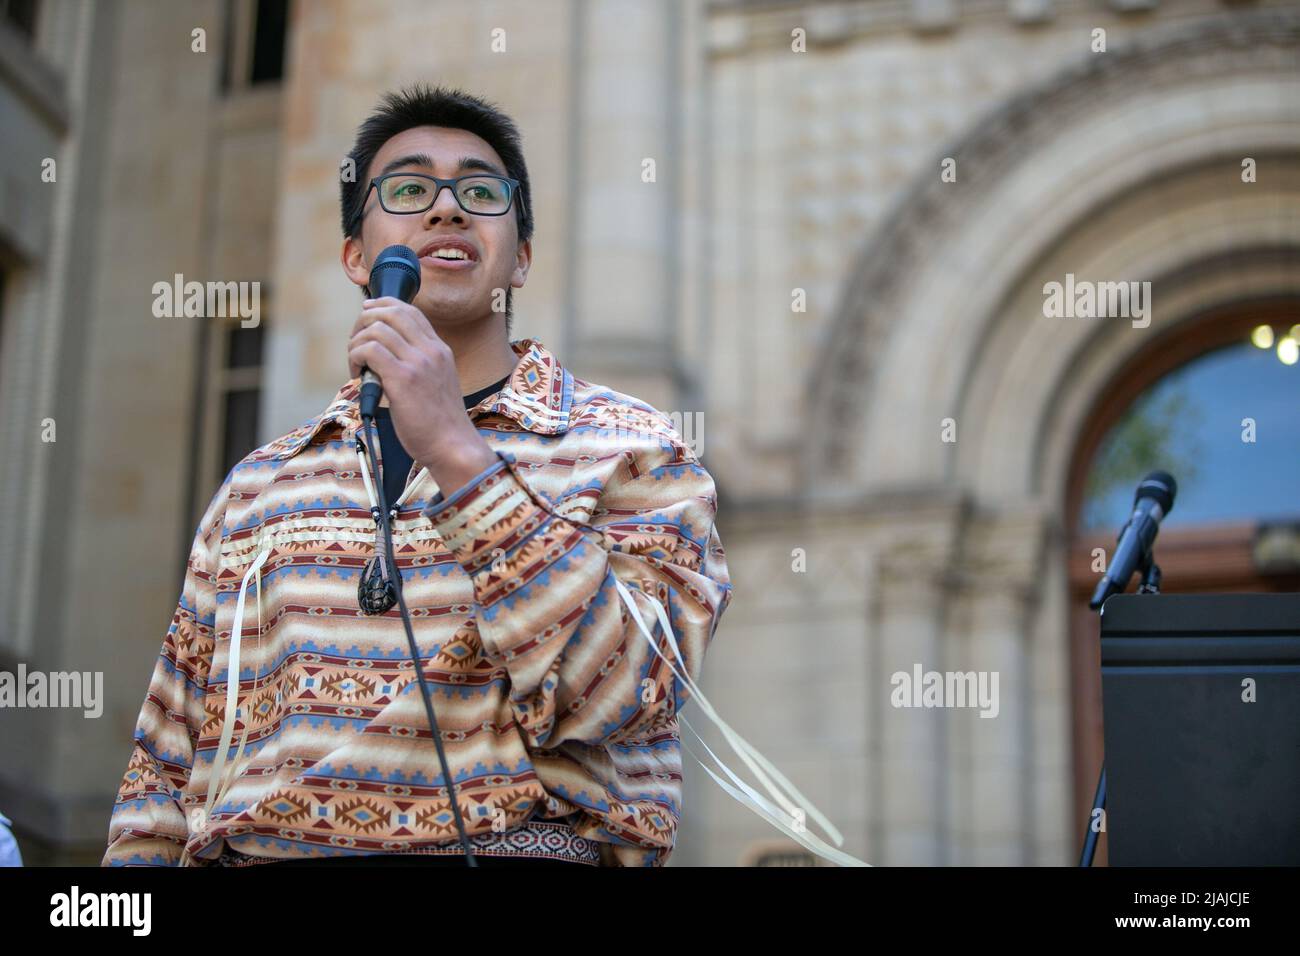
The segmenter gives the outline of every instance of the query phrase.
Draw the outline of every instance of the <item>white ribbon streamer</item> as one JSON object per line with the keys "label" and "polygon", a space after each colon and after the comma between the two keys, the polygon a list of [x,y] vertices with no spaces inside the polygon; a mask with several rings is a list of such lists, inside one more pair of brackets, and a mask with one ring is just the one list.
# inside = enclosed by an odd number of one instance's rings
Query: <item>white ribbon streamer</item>
{"label": "white ribbon streamer", "polygon": [[[692,700],[697,700],[701,708],[778,804],[798,823],[801,809],[813,818],[838,846],[843,843],[843,837],[830,821],[769,761],[724,721],[687,673],[682,671],[661,652],[650,630],[646,625],[632,595],[639,594],[649,600],[673,654],[685,664],[665,610],[657,600],[639,589],[629,589],[615,576],[616,589],[652,648],[690,692]],[[770,802],[744,783],[718,758],[694,729],[679,715],[680,723],[694,735],[737,787],[733,788],[719,777],[687,746],[688,751],[726,792],[813,853],[839,865],[867,866],[871,865],[829,846],[814,835],[787,822]],[[768,777],[769,773],[790,793],[789,797]]]}

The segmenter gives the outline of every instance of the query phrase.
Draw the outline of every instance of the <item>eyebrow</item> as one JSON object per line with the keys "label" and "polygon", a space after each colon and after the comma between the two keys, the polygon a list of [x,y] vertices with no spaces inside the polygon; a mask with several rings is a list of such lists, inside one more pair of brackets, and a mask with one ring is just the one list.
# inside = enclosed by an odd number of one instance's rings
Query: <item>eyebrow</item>
{"label": "eyebrow", "polygon": [[[403,166],[422,166],[433,170],[435,163],[427,153],[415,153],[400,157],[390,162],[380,171],[379,176],[385,175]],[[458,162],[457,171],[476,170],[488,172],[501,176],[507,175],[493,163],[474,156],[461,156]]]}

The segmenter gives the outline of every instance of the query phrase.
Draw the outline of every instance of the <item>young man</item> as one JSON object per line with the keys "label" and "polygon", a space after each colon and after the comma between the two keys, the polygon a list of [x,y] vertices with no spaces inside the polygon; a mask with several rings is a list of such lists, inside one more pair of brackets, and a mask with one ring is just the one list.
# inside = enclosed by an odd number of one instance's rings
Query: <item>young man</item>
{"label": "young man", "polygon": [[[673,848],[679,817],[682,761],[676,714],[689,695],[674,669],[694,681],[732,589],[716,525],[715,483],[664,414],[635,398],[574,378],[538,340],[509,340],[510,289],[523,287],[531,260],[531,196],[518,133],[509,117],[464,92],[418,87],[388,96],[360,128],[351,155],[357,175],[342,182],[343,270],[361,288],[380,250],[400,242],[420,255],[421,287],[411,305],[392,298],[366,299],[346,347],[350,378],[323,413],[245,457],[225,478],[197,527],[184,586],[139,718],[134,747],[113,811],[104,865],[230,865],[359,859],[464,865],[459,835],[398,608],[387,599],[363,612],[359,583],[382,596],[387,573],[376,488],[386,489],[396,563],[466,834],[479,863],[549,860],[591,865],[664,865]],[[368,366],[382,379],[385,400],[376,418],[382,479],[372,475],[357,408],[361,369]]]}

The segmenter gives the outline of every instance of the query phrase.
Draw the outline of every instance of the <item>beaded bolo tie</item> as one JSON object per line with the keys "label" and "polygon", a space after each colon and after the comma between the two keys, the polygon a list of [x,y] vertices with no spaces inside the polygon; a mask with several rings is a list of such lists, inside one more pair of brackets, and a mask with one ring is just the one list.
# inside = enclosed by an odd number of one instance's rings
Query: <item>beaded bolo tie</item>
{"label": "beaded bolo tie", "polygon": [[[371,479],[364,443],[358,433],[356,440],[356,449],[365,486],[371,505],[371,516],[376,525],[376,545],[374,554],[365,565],[358,586],[358,604],[362,611],[369,616],[383,614],[397,603],[400,578],[389,566],[380,523],[382,515]],[[402,494],[389,510],[389,522],[395,521],[402,505],[428,474],[428,468],[422,468],[413,482],[409,484]]]}

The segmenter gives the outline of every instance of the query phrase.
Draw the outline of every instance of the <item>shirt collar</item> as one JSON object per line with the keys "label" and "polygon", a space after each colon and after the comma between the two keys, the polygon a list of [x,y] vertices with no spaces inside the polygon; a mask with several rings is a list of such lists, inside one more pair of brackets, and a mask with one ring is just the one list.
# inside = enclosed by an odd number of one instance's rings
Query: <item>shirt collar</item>
{"label": "shirt collar", "polygon": [[[538,434],[550,435],[567,432],[573,396],[574,378],[539,340],[529,338],[510,342],[511,349],[520,357],[505,386],[466,411],[472,417],[496,413],[513,421],[523,429]],[[267,447],[268,458],[285,460],[294,456],[311,442],[318,433],[330,426],[341,427],[343,441],[352,442],[361,427],[358,404],[361,381],[359,377],[350,380],[339,389],[331,403],[322,413],[299,426]]]}

